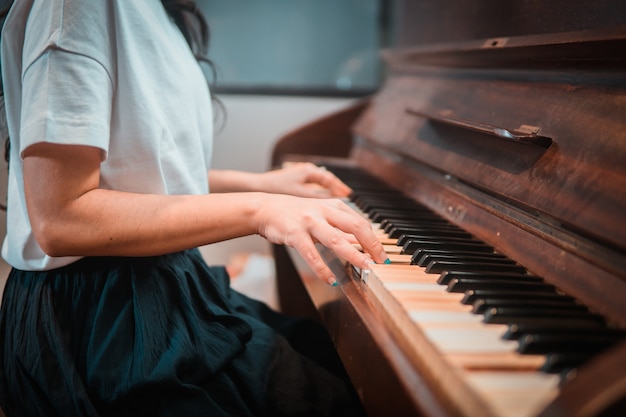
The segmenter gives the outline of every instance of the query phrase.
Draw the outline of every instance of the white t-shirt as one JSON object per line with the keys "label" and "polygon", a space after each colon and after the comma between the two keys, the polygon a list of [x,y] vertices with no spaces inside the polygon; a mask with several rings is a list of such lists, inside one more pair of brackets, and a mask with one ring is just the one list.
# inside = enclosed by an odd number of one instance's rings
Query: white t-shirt
{"label": "white t-shirt", "polygon": [[7,119],[11,141],[11,150],[9,175],[7,236],[1,254],[10,265],[23,270],[47,270],[71,263],[78,258],[46,256],[34,239],[27,212],[23,191],[22,151],[36,142],[89,145],[102,149],[101,188],[153,194],[199,194],[208,192],[207,173],[211,156],[213,123],[210,95],[204,76],[181,33],[165,11],[160,0],[16,0],[4,25],[1,49],[2,71]]}

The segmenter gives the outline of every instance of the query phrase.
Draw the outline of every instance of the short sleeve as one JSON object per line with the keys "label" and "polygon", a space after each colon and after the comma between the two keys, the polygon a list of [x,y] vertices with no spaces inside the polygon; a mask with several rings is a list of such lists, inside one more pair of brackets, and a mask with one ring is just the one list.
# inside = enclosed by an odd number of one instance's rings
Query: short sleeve
{"label": "short sleeve", "polygon": [[63,144],[94,146],[103,149],[103,160],[108,152],[112,109],[113,85],[110,75],[103,66],[94,59],[78,54],[57,49],[49,49],[28,67],[23,73],[21,128],[19,154],[23,155],[24,149],[36,143],[45,142]]}

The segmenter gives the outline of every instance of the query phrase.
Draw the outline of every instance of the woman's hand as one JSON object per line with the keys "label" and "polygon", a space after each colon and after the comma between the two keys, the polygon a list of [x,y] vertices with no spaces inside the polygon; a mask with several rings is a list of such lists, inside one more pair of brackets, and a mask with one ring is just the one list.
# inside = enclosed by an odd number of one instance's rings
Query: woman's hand
{"label": "woman's hand", "polygon": [[[360,268],[368,268],[372,262],[383,263],[388,259],[382,246],[372,230],[370,223],[339,199],[324,199],[302,198],[283,195],[267,194],[260,205],[255,217],[258,233],[272,243],[290,246],[297,250],[318,277],[332,285],[336,284],[336,278],[320,256],[315,244],[320,243],[333,251],[341,258]],[[356,241],[360,244],[365,254],[354,247]]]}
{"label": "woman's hand", "polygon": [[292,163],[281,169],[260,173],[255,173],[231,170],[212,170],[208,172],[209,187],[212,193],[245,192],[261,192],[277,194],[284,194],[302,197],[318,198],[339,197],[346,197],[353,191],[332,173],[311,163]]}
{"label": "woman's hand", "polygon": [[293,163],[285,166],[284,168],[267,172],[260,175],[264,191],[279,194],[287,194],[295,196],[315,198],[342,197],[346,197],[351,193],[351,189],[332,173],[323,168],[310,163]]}

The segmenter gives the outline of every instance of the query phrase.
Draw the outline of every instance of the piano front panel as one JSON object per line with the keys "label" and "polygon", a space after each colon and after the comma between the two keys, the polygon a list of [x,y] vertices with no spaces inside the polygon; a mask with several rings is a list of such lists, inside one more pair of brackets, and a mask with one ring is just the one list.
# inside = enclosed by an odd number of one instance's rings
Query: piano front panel
{"label": "piano front panel", "polygon": [[[626,208],[626,150],[623,145],[626,135],[622,128],[626,105],[625,78],[614,74],[582,72],[576,78],[559,69],[545,70],[517,68],[513,74],[494,74],[494,69],[452,68],[425,65],[404,68],[407,64],[401,61],[397,75],[390,76],[354,128],[355,134],[364,141],[383,146],[392,152],[431,166],[466,183],[489,192],[563,229],[597,242],[606,243],[617,252],[626,252],[626,223],[621,220]],[[552,139],[553,143],[547,148],[532,146],[431,121],[415,112],[426,112],[511,130],[524,126]],[[417,53],[406,60],[419,63],[422,56]],[[608,78],[613,79],[619,86],[605,84]],[[623,253],[615,255],[624,263]],[[389,59],[393,65],[394,56],[390,54]],[[602,132],[615,132],[609,136]]]}

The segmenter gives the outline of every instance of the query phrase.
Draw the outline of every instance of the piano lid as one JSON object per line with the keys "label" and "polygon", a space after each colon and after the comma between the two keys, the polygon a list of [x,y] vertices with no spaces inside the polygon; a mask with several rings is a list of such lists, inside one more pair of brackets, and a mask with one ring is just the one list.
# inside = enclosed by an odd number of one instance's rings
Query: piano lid
{"label": "piano lid", "polygon": [[625,2],[621,0],[579,0],[575,2],[560,0],[547,1],[535,0],[512,0],[504,2],[495,2],[488,0],[476,0],[469,2],[465,0],[439,0],[435,1],[385,0],[389,5],[388,19],[392,22],[391,44],[395,48],[401,48],[470,40],[561,33],[602,29],[619,28],[626,24]]}

